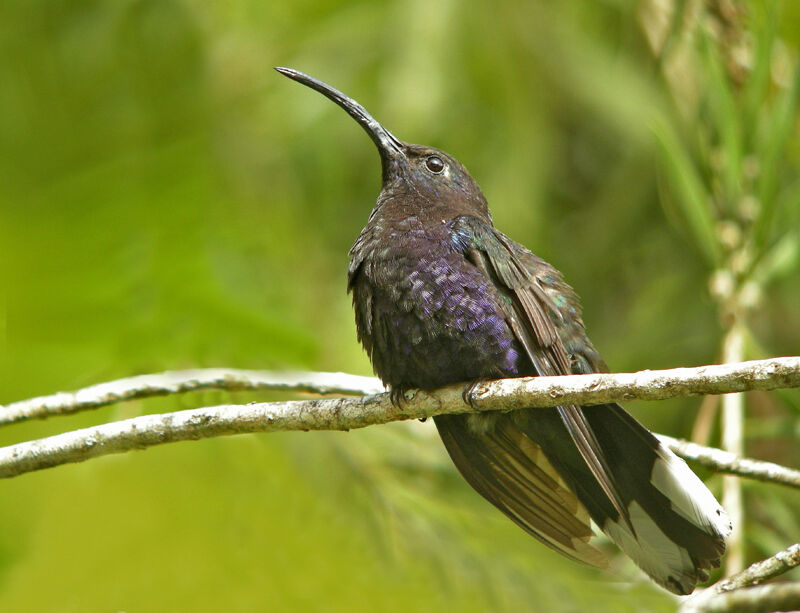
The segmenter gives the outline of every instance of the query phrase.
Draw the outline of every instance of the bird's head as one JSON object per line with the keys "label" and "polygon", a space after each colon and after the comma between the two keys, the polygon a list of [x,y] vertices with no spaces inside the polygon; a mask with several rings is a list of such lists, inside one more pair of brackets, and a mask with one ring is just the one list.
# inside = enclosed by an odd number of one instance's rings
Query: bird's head
{"label": "bird's head", "polygon": [[358,102],[323,82],[299,71],[290,68],[276,67],[278,72],[321,93],[345,110],[369,135],[378,148],[382,164],[382,193],[378,200],[379,205],[398,197],[436,215],[442,209],[447,209],[452,214],[470,214],[491,221],[487,203],[480,188],[463,165],[447,153],[431,147],[406,143],[398,139],[369,114]]}

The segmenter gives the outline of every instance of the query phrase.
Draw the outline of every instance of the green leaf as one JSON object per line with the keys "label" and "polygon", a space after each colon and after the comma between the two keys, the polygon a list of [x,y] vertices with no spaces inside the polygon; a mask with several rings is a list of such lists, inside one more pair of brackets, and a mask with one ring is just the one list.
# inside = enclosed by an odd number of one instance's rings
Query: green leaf
{"label": "green leaf", "polygon": [[663,166],[667,176],[669,188],[682,210],[689,228],[699,249],[711,266],[716,266],[720,260],[720,252],[715,233],[715,221],[712,209],[711,199],[692,160],[681,143],[672,124],[663,117],[657,117],[654,121],[652,129],[660,146]]}
{"label": "green leaf", "polygon": [[796,64],[790,87],[785,88],[776,102],[774,110],[767,121],[768,131],[758,154],[761,162],[761,172],[757,190],[759,200],[761,204],[761,211],[755,227],[756,246],[762,246],[767,242],[776,210],[776,205],[779,186],[779,179],[784,162],[783,155],[788,140],[793,132],[793,127],[797,119],[798,93],[800,89],[800,63]]}
{"label": "green leaf", "polygon": [[753,277],[760,285],[764,286],[773,281],[787,276],[795,271],[800,261],[800,232],[793,230],[786,234],[766,252],[759,262],[753,273]]}
{"label": "green leaf", "polygon": [[719,146],[724,157],[720,172],[724,188],[724,197],[722,204],[730,210],[738,202],[742,189],[741,175],[743,151],[741,123],[737,106],[726,70],[721,61],[720,55],[714,42],[706,32],[700,38],[702,59],[707,79],[706,89],[710,108],[710,116],[714,120],[720,141]]}
{"label": "green leaf", "polygon": [[768,97],[770,82],[772,62],[772,54],[776,31],[776,16],[773,2],[768,7],[754,6],[753,27],[754,38],[752,68],[741,95],[743,100],[744,108],[743,119],[750,128],[755,126],[761,109]]}

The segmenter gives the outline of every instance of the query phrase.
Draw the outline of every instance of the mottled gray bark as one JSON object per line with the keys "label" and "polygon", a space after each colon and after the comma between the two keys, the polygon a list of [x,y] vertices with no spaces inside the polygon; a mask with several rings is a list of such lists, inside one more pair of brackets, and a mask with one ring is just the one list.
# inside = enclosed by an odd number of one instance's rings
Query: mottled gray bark
{"label": "mottled gray bark", "polygon": [[724,593],[708,594],[709,590],[686,602],[680,609],[681,613],[768,613],[780,611],[800,611],[800,583],[777,583],[768,585],[742,588]]}
{"label": "mottled gray bark", "polygon": [[714,471],[746,477],[761,481],[778,483],[792,487],[800,488],[800,471],[788,468],[777,464],[741,457],[724,450],[703,446],[690,442],[673,438],[665,435],[658,435],[661,441],[682,458],[694,461]]}
{"label": "mottled gray bark", "polygon": [[[509,379],[484,383],[477,386],[473,394],[474,406],[482,410],[553,406],[566,403],[591,404],[635,399],[656,400],[685,396],[800,387],[800,357],[794,356],[729,364],[628,373]],[[209,389],[302,391],[320,394],[348,394],[359,395],[379,393],[383,388],[378,379],[339,373],[297,372],[271,372],[228,369],[195,369],[137,376],[104,383],[71,392],[65,392],[16,402],[0,407],[0,425],[93,409],[128,400]]]}
{"label": "mottled gray bark", "polygon": [[[144,416],[0,448],[0,476],[5,478],[66,463],[79,462],[94,457],[173,442],[239,433],[296,430],[346,430],[393,421],[483,410],[506,410],[534,406],[552,406],[565,403],[592,404],[634,398],[657,399],[684,395],[800,386],[800,358],[792,357],[732,364],[632,373],[510,379],[482,383],[473,389],[471,406],[464,402],[461,384],[428,393],[417,390],[407,392],[401,407],[392,406],[387,393],[356,398],[341,398],[209,407],[166,414]],[[148,375],[111,382],[73,392],[24,401],[0,409],[0,415],[7,413],[7,422],[66,413],[135,398],[213,388],[232,389],[288,389],[327,393],[368,393],[380,388],[376,379],[337,374],[313,373],[277,374],[228,370],[202,370]],[[696,447],[704,453],[687,456],[686,444],[669,441],[686,458],[716,457],[718,470],[779,481],[773,465],[732,457],[719,458],[723,452]],[[789,469],[784,469],[782,482],[791,483],[796,478]]]}
{"label": "mottled gray bark", "polygon": [[0,425],[90,410],[130,400],[212,389],[233,391],[266,390],[311,392],[317,394],[343,394],[359,395],[380,393],[384,388],[376,378],[339,373],[307,372],[278,372],[215,368],[167,372],[135,376],[99,384],[71,392],[59,392],[55,394],[19,401],[0,407]]}

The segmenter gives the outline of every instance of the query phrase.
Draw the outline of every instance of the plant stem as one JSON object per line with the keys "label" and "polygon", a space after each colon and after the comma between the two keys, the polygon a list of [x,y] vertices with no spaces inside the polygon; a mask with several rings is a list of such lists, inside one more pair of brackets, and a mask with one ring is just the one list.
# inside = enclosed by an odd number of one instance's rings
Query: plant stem
{"label": "plant stem", "polygon": [[[725,575],[730,576],[741,571],[744,567],[743,528],[744,514],[740,479],[727,474],[723,479],[723,489],[722,504],[730,516],[734,528],[728,542],[728,551],[725,564]],[[740,393],[727,395],[722,398],[722,449],[742,457],[744,450],[743,432],[744,414],[744,395]],[[744,352],[744,327],[737,318],[726,335],[723,344],[723,363],[741,362]]]}

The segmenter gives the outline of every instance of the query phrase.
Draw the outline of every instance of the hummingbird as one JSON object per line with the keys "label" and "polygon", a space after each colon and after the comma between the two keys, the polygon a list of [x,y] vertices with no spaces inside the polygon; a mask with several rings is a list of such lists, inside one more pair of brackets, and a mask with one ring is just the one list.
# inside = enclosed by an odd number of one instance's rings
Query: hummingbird
{"label": "hummingbird", "polygon": [[[486,198],[462,163],[440,149],[400,141],[351,98],[316,78],[291,68],[277,67],[276,71],[320,93],[341,107],[366,131],[379,150],[383,183],[376,203],[350,251],[347,288],[352,295],[358,337],[376,372],[398,403],[408,389],[431,390],[463,381],[467,398],[474,383],[487,379],[608,372],[607,366],[585,333],[578,296],[555,268],[494,227]],[[595,525],[661,587],[683,596],[709,578],[709,569],[718,567],[732,526],[726,512],[692,470],[616,402],[593,406],[572,405],[433,417],[440,437],[458,471],[472,488],[531,536],[572,560],[605,568],[608,558],[593,542]]]}

